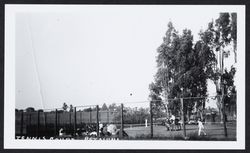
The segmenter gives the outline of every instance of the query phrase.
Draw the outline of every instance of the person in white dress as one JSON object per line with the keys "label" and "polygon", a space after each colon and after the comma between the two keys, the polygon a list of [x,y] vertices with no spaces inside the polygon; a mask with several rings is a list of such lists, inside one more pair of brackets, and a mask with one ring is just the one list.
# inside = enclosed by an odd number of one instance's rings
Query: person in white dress
{"label": "person in white dress", "polygon": [[201,134],[202,131],[205,136],[207,134],[205,133],[203,123],[202,124],[200,117],[198,120],[198,136],[202,135]]}

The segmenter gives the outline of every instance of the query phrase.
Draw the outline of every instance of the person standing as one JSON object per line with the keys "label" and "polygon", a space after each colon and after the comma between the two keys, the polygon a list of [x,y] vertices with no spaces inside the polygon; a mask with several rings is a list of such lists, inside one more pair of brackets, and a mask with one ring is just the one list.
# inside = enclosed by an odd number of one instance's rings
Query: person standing
{"label": "person standing", "polygon": [[175,117],[172,113],[170,120],[170,126],[171,124],[170,128],[171,126],[171,131],[175,129],[176,131],[175,122]]}
{"label": "person standing", "polygon": [[207,134],[205,133],[203,123],[202,124],[200,117],[198,120],[198,135],[199,137],[202,131],[205,136]]}

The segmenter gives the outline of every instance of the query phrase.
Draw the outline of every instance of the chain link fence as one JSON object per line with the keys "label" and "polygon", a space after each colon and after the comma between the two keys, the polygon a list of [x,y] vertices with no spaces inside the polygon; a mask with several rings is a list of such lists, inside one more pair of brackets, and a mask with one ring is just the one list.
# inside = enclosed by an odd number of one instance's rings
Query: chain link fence
{"label": "chain link fence", "polygon": [[[16,136],[33,137],[57,138],[60,137],[68,138],[83,139],[86,137],[94,137],[98,139],[105,137],[115,137],[121,139],[178,139],[190,137],[196,132],[197,134],[197,122],[199,118],[202,120],[204,125],[210,128],[219,127],[221,128],[222,118],[223,120],[221,109],[217,109],[203,106],[206,104],[213,103],[218,103],[218,108],[223,106],[216,100],[216,97],[187,97],[189,98],[170,99],[167,101],[147,101],[116,104],[115,108],[100,109],[98,105],[84,106],[76,106],[69,110],[64,110],[60,108],[56,109],[47,109],[35,111],[16,111],[15,126]],[[230,128],[231,124],[236,124],[236,97],[226,102],[224,106],[226,122],[226,128]],[[174,115],[174,121],[169,122]]]}

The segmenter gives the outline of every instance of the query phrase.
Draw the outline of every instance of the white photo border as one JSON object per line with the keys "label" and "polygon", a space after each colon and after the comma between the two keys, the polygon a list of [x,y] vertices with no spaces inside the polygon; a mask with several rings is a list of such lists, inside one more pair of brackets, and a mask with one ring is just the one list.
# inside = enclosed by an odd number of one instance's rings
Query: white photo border
{"label": "white photo border", "polygon": [[[4,51],[5,60],[4,67],[5,65],[4,84],[4,149],[182,149],[190,149],[194,150],[199,149],[228,149],[232,150],[237,149],[245,149],[245,106],[245,50],[246,52],[245,43],[245,27],[245,5],[104,5],[46,5],[31,5],[5,4],[5,46]],[[141,141],[125,140],[81,140],[23,140],[15,139],[15,17],[16,13],[25,12],[65,12],[80,11],[84,7],[167,7],[174,7],[178,8],[185,7],[190,7],[190,10],[194,9],[198,7],[209,8],[219,10],[222,12],[237,12],[237,41],[238,45],[237,50],[238,62],[236,66],[237,70],[235,81],[237,88],[237,114],[236,141],[169,141],[145,140]]]}

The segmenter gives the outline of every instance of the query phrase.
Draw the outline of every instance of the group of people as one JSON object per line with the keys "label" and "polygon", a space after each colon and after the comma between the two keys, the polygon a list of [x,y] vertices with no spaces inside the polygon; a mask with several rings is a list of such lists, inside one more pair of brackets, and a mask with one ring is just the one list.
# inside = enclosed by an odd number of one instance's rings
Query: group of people
{"label": "group of people", "polygon": [[[100,136],[104,136],[102,137],[108,136],[112,136],[116,137],[119,136],[120,131],[115,124],[109,124],[99,123]],[[123,130],[122,134],[124,138],[125,137],[128,137],[128,134]]]}
{"label": "group of people", "polygon": [[181,130],[181,124],[179,119],[178,119],[173,115],[169,118],[167,118],[165,124],[168,130],[176,130],[174,131],[178,130]]}
{"label": "group of people", "polygon": [[118,130],[116,126],[117,125],[111,124],[105,124],[99,123],[99,130],[101,131],[99,131],[102,137],[103,136],[107,136],[116,135],[117,134],[117,130]]}
{"label": "group of people", "polygon": [[[177,119],[176,118],[174,115],[170,115],[172,116],[168,119],[167,117],[166,123],[167,124],[165,124],[168,130],[171,130],[176,129],[174,130],[178,129],[181,129],[181,127],[183,123],[183,122]],[[197,121],[198,125],[198,136],[199,136],[203,133],[205,136],[206,134],[205,129],[203,123],[199,117]]]}

